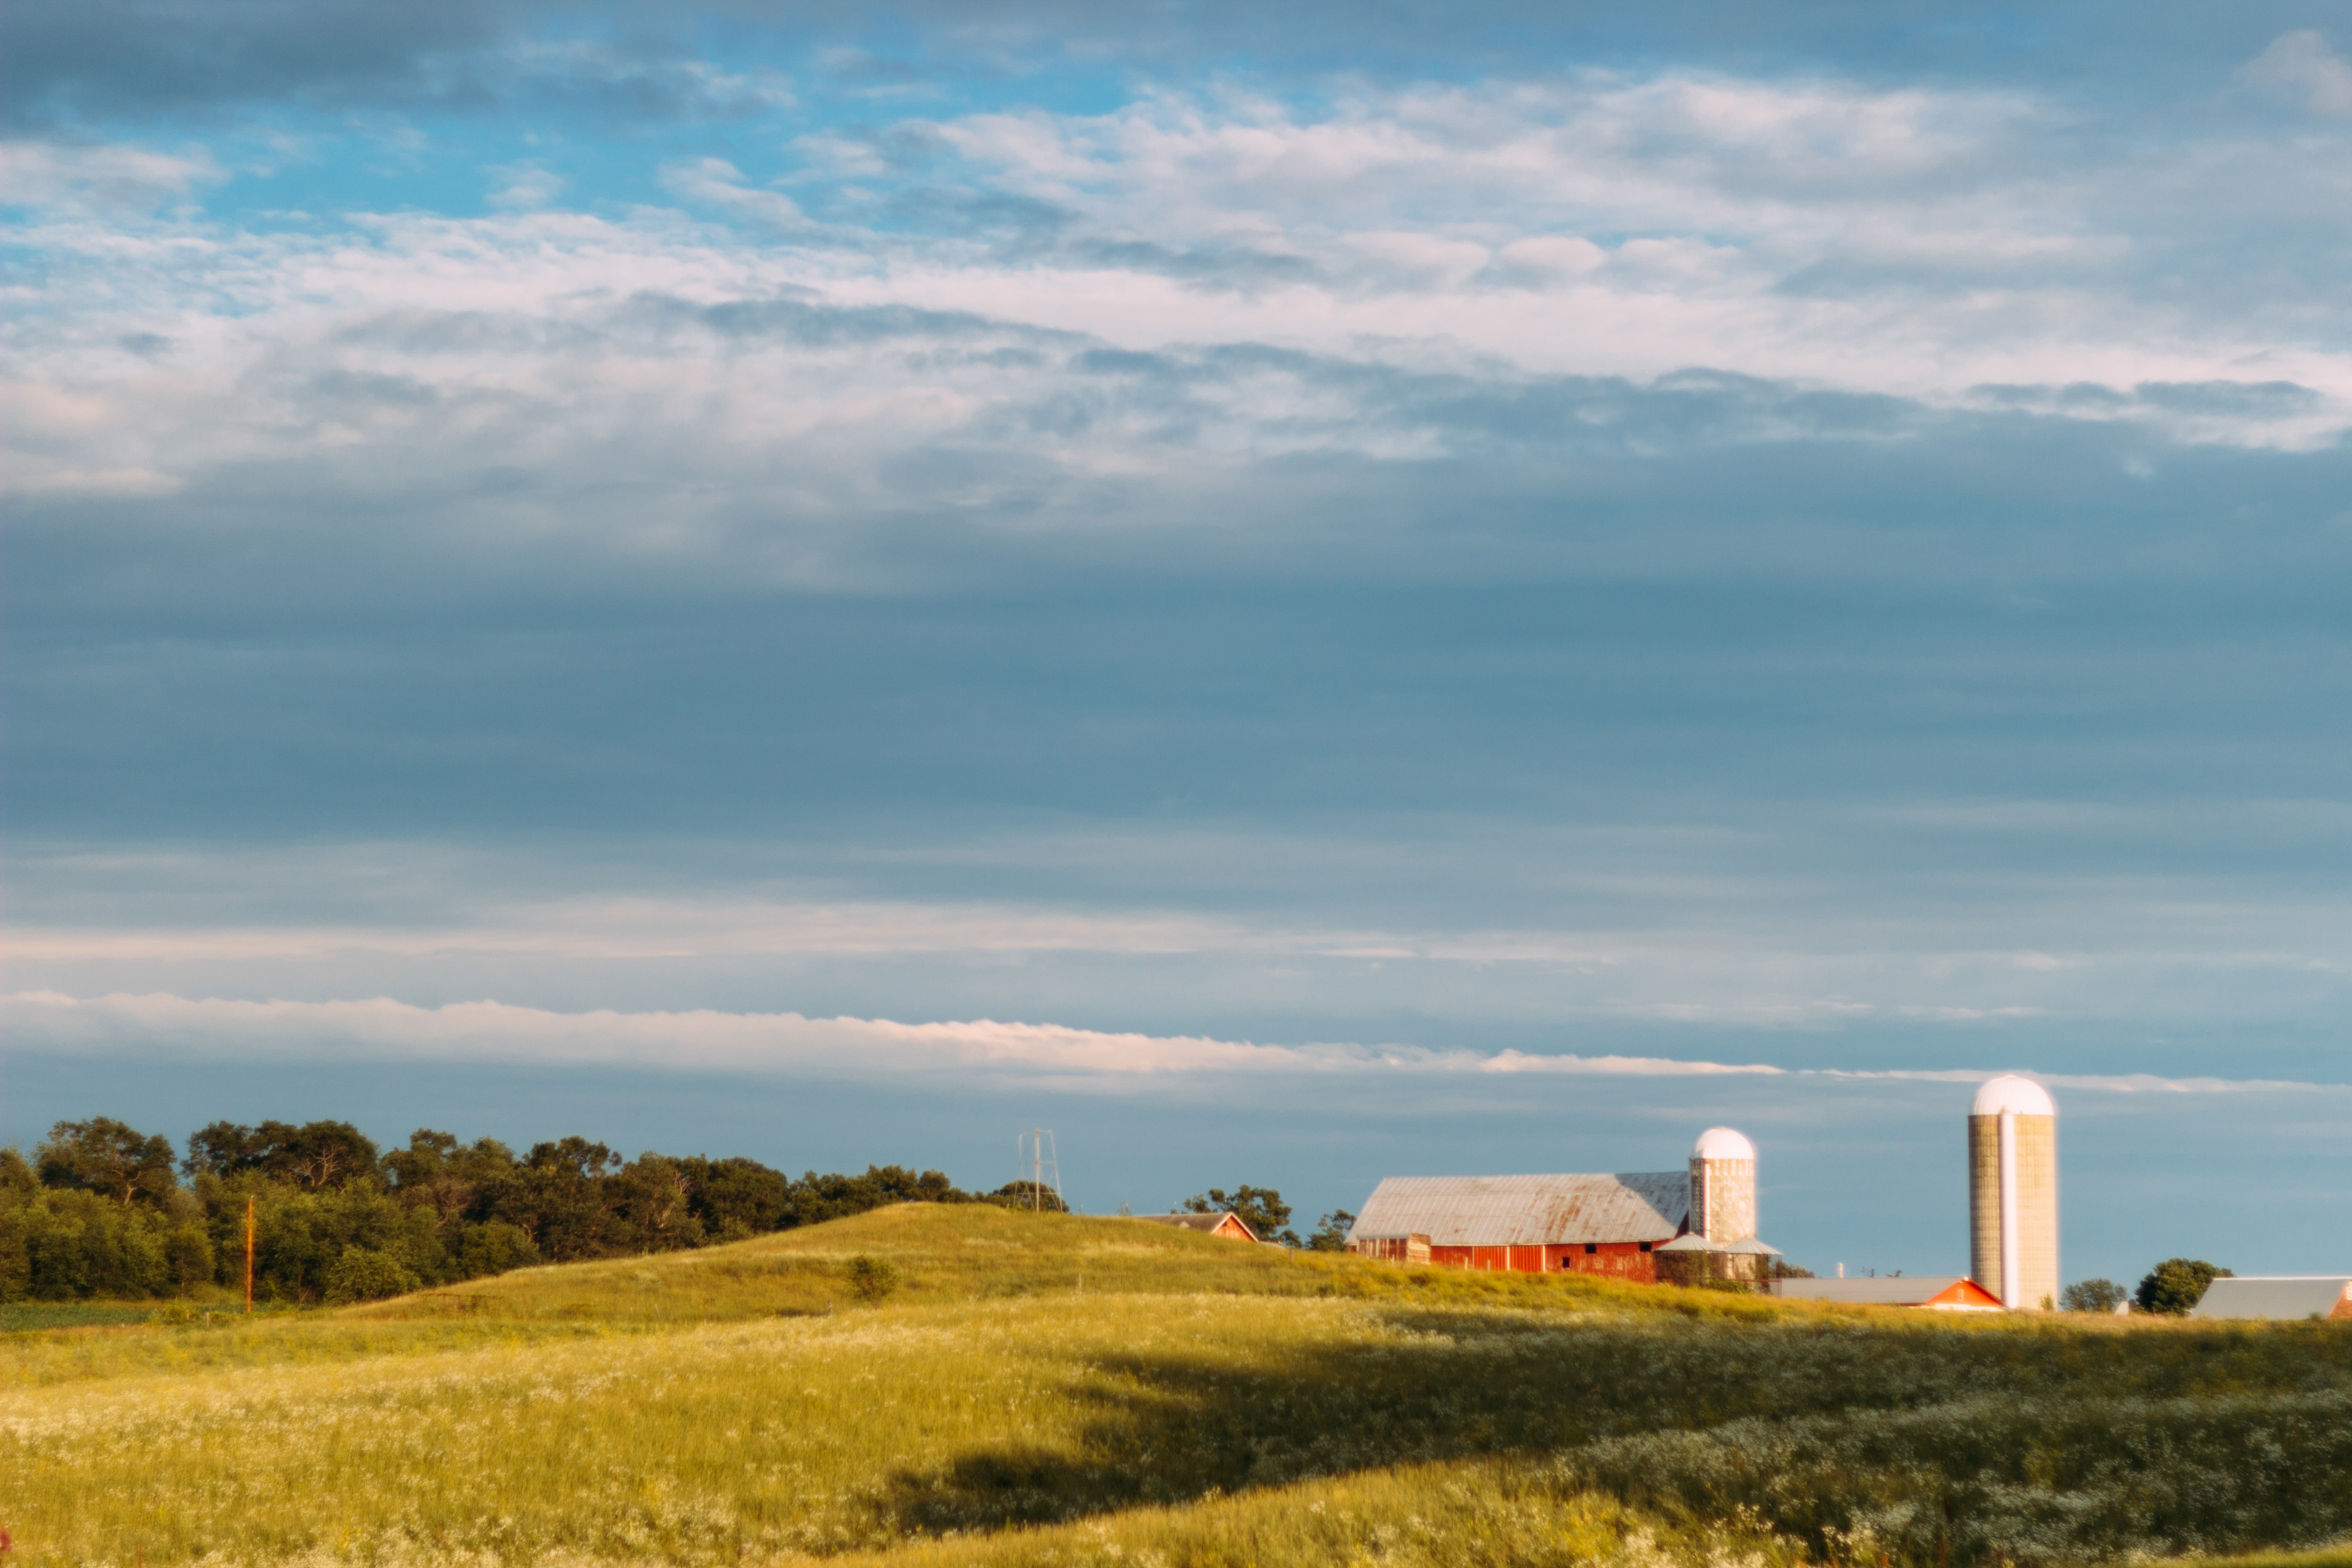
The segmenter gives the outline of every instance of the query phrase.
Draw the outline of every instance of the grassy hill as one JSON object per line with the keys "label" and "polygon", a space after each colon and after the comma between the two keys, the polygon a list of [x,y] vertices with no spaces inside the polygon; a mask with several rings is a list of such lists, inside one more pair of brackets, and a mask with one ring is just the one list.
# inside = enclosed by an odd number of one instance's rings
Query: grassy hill
{"label": "grassy hill", "polygon": [[[1475,1276],[1261,1249],[1136,1223],[919,1205],[701,1252],[533,1270],[344,1311],[12,1332],[0,1339],[0,1520],[26,1563],[1625,1563],[1629,1568],[2084,1563],[2123,1556],[2309,1548],[2352,1533],[2352,1331],[2341,1325],[2220,1326],[2071,1320],[1972,1321],[1546,1278]],[[856,1258],[887,1263],[901,1283],[878,1304],[853,1294]]]}

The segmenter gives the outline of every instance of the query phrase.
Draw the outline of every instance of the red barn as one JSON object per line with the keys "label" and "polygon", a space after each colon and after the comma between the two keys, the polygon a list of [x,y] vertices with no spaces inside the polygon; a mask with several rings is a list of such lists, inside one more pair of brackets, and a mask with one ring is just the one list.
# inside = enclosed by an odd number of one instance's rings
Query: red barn
{"label": "red barn", "polygon": [[1386,1178],[1376,1187],[1350,1231],[1349,1250],[1383,1257],[1397,1253],[1402,1239],[1410,1237],[1415,1251],[1425,1236],[1428,1261],[1438,1266],[1529,1272],[1576,1271],[1652,1284],[1658,1279],[1652,1249],[1689,1230],[1692,1177],[1685,1172],[1664,1173]]}

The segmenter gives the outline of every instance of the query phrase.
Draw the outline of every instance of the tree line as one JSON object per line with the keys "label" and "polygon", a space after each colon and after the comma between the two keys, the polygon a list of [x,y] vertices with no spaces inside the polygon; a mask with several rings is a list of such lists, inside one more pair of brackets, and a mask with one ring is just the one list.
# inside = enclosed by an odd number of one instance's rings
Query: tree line
{"label": "tree line", "polygon": [[964,1192],[940,1172],[872,1165],[861,1175],[806,1173],[796,1179],[750,1159],[644,1153],[626,1161],[605,1144],[573,1136],[535,1144],[520,1156],[494,1138],[466,1143],[447,1132],[420,1128],[403,1148],[383,1150],[347,1121],[212,1123],[187,1138],[184,1157],[165,1139],[104,1117],[57,1123],[29,1161],[16,1148],[0,1148],[0,1301],[182,1296],[243,1285],[245,1215],[250,1199],[259,1220],[254,1274],[257,1300],[298,1302],[372,1299],[530,1266],[699,1247],[814,1224],[901,1202],[1031,1204],[1040,1196],[1021,1182],[987,1193]]}

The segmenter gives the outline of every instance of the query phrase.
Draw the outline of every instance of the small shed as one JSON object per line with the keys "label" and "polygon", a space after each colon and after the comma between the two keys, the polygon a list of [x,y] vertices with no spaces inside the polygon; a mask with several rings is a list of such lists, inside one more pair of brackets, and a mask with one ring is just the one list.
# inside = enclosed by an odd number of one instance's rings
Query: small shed
{"label": "small shed", "polygon": [[1943,1310],[2005,1310],[2000,1300],[1969,1278],[1955,1276],[1889,1276],[1861,1279],[1788,1279],[1770,1281],[1770,1293],[1786,1299],[1907,1307]]}
{"label": "small shed", "polygon": [[2352,1275],[2326,1276],[2216,1278],[2190,1314],[2193,1318],[2215,1320],[2352,1320]]}
{"label": "small shed", "polygon": [[1237,1215],[1229,1211],[1210,1214],[1179,1213],[1165,1215],[1130,1216],[1142,1222],[1173,1226],[1231,1239],[1255,1242],[1259,1239]]}

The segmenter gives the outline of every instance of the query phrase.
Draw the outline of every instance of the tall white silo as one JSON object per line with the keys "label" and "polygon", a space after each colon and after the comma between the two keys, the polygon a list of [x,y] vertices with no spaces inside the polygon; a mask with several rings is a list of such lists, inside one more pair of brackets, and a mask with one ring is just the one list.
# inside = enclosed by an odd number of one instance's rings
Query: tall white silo
{"label": "tall white silo", "polygon": [[1698,1138],[1689,1163],[1691,1194],[1691,1231],[1720,1246],[1757,1237],[1757,1160],[1755,1147],[1743,1134],[1727,1127],[1710,1128]]}
{"label": "tall white silo", "polygon": [[2058,1239],[2058,1180],[2055,1104],[2042,1086],[2021,1076],[2004,1075],[1988,1080],[1977,1092],[1969,1121],[1972,1277],[2011,1310],[2032,1310],[2054,1307],[2061,1287]]}

